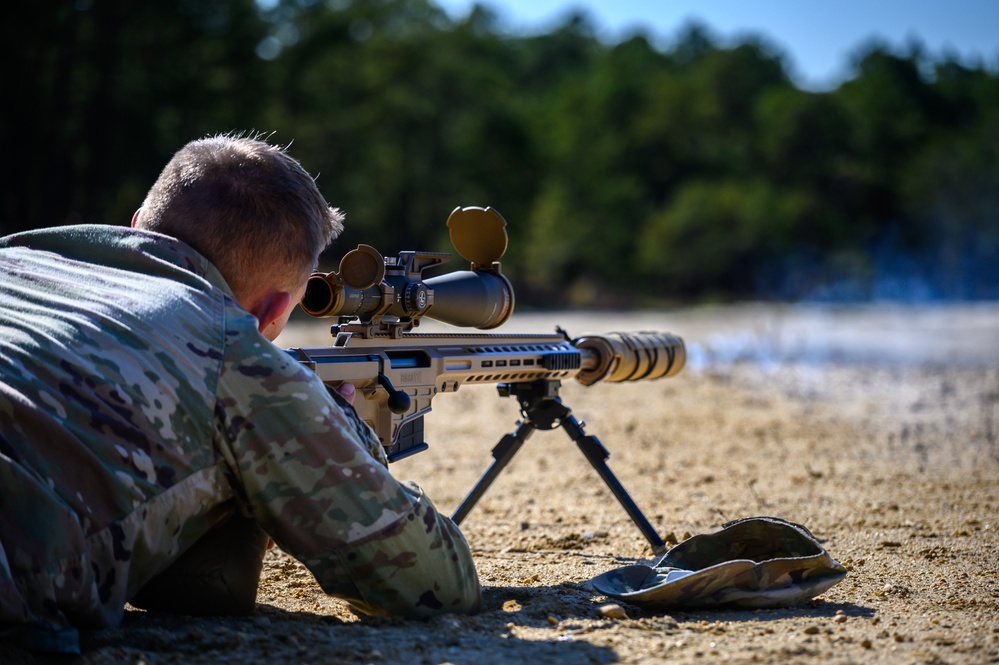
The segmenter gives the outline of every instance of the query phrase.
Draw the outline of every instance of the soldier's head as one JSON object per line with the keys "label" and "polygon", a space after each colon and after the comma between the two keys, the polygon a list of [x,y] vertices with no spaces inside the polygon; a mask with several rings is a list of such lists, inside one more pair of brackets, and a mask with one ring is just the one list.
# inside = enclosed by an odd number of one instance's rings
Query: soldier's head
{"label": "soldier's head", "polygon": [[[284,149],[254,138],[231,134],[214,136],[190,142],[174,155],[148,193],[133,221],[134,227],[167,234],[188,243],[213,263],[228,283],[238,301],[260,321],[261,331],[273,339],[284,325],[322,251],[342,229],[342,215],[325,201],[311,176]],[[290,305],[282,309],[275,299],[284,292]]]}

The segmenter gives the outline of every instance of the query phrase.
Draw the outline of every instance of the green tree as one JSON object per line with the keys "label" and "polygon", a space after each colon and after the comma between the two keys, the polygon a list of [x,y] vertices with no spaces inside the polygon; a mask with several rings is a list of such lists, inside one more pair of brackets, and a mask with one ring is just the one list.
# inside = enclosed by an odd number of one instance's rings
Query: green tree
{"label": "green tree", "polygon": [[5,159],[2,232],[77,221],[126,223],[172,149],[201,133],[248,125],[267,93],[252,53],[263,32],[253,0],[219,0],[203,3],[181,0],[165,3],[132,3],[125,0],[79,1],[59,0],[28,4],[21,8],[18,28],[8,34],[6,59],[10,65],[4,85],[16,101],[4,105],[4,144],[16,159]]}
{"label": "green tree", "polygon": [[[649,94],[648,78],[664,65],[665,57],[653,50],[644,38],[637,37],[612,49],[592,66],[585,78],[572,78],[557,90],[537,118],[535,136],[546,149],[544,176],[529,217],[530,233],[525,251],[527,275],[533,287],[544,290],[545,285],[578,282],[576,299],[586,301],[590,289],[607,291],[629,278],[630,269],[618,259],[632,251],[635,233],[648,210],[650,197],[639,156],[641,138],[634,133],[638,117],[647,109]],[[603,284],[590,281],[596,276]]]}
{"label": "green tree", "polygon": [[658,296],[685,300],[696,294],[710,294],[726,297],[748,297],[758,293],[760,287],[779,280],[780,261],[793,247],[793,239],[809,216],[811,203],[805,194],[777,189],[764,179],[731,178],[722,180],[694,180],[684,183],[668,204],[651,217],[642,233],[636,254],[637,264],[651,278]]}
{"label": "green tree", "polygon": [[334,12],[325,5],[306,6],[294,18],[301,36],[275,59],[280,86],[273,113],[297,138],[296,151],[320,173],[320,182],[331,201],[347,210],[349,228],[333,253],[341,253],[358,242],[372,243],[388,255],[407,249],[450,250],[444,223],[451,210],[458,205],[492,205],[509,217],[527,208],[521,191],[533,176],[529,144],[509,69],[512,56],[507,42],[493,33],[489,13],[480,10],[460,24],[452,24],[439,8],[422,0],[357,0]]}
{"label": "green tree", "polygon": [[[0,203],[0,232],[78,221],[125,223],[169,155],[190,138],[231,130],[259,131],[293,147],[293,152],[317,178],[324,195],[348,214],[348,228],[329,260],[362,241],[391,254],[408,249],[451,251],[443,221],[457,205],[492,205],[506,216],[512,243],[504,260],[522,303],[626,305],[656,297],[799,295],[826,279],[875,279],[889,253],[905,253],[925,273],[964,271],[958,281],[935,278],[938,291],[984,298],[995,279],[996,180],[999,86],[995,72],[947,58],[935,62],[916,44],[899,51],[878,43],[858,50],[853,78],[828,94],[799,90],[788,80],[781,52],[759,38],[721,48],[701,25],[683,26],[669,49],[647,35],[606,44],[586,14],[576,14],[548,33],[526,36],[504,34],[486,5],[457,22],[430,0],[273,0],[177,0],[145,4],[116,0],[57,0],[26,5],[7,40],[3,85],[14,102],[4,105],[5,187]],[[964,265],[992,279],[972,279]]]}
{"label": "green tree", "polygon": [[924,272],[937,296],[954,298],[994,298],[999,296],[999,171],[994,166],[999,163],[999,75],[949,61],[937,65],[932,85],[944,102],[943,119],[936,124],[932,136],[903,174],[899,192],[904,212],[917,230],[915,254],[921,258]]}
{"label": "green tree", "polygon": [[905,56],[896,55],[883,46],[875,44],[857,57],[857,75],[834,92],[832,97],[844,107],[850,126],[850,148],[854,156],[853,164],[860,187],[858,206],[849,231],[863,247],[875,243],[889,225],[911,241],[913,228],[905,228],[899,191],[901,175],[932,134],[941,109],[937,95],[920,70],[921,64],[918,52]]}
{"label": "green tree", "polygon": [[597,299],[606,301],[636,292],[632,287],[641,277],[628,257],[656,250],[647,246],[662,237],[643,230],[654,223],[655,211],[667,205],[691,180],[754,178],[758,167],[755,143],[758,130],[753,109],[757,98],[766,91],[790,86],[780,56],[761,44],[749,43],[730,49],[716,49],[698,29],[691,29],[672,54],[655,51],[644,38],[637,37],[614,47],[596,61],[587,77],[571,80],[559,88],[544,117],[548,147],[546,173],[531,218],[532,237],[527,249],[531,284],[540,289],[546,284],[569,285],[569,301],[582,305]]}

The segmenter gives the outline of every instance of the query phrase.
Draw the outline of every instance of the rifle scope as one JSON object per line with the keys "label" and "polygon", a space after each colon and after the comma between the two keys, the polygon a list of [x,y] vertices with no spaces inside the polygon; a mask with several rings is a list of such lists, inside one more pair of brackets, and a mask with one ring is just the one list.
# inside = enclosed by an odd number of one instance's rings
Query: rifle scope
{"label": "rifle scope", "polygon": [[398,329],[410,330],[424,316],[457,326],[492,329],[507,321],[513,312],[514,296],[512,284],[501,272],[499,260],[507,248],[506,221],[493,208],[459,207],[452,212],[447,221],[452,243],[460,255],[471,263],[470,270],[453,272],[424,280],[422,276],[425,270],[450,260],[448,253],[402,251],[397,257],[385,258],[373,247],[362,244],[342,257],[338,272],[314,273],[309,279],[301,305],[304,311],[314,317],[353,317],[363,324],[398,322]]}
{"label": "rifle scope", "polygon": [[483,329],[495,328],[508,320],[513,311],[514,297],[512,285],[502,273],[473,270],[456,271],[424,280],[393,272],[390,266],[383,280],[378,284],[362,289],[348,286],[337,273],[315,273],[309,279],[301,305],[304,311],[314,317],[352,316],[364,321],[387,316],[414,321],[424,316],[453,325]]}

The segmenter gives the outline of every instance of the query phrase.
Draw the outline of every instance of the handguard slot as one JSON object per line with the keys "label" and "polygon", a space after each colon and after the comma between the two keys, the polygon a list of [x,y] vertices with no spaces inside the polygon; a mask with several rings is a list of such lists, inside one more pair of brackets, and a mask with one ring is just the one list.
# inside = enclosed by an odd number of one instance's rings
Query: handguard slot
{"label": "handguard slot", "polygon": [[419,350],[402,350],[400,351],[385,351],[385,354],[388,359],[392,369],[406,369],[427,368],[431,367],[431,358],[426,352]]}

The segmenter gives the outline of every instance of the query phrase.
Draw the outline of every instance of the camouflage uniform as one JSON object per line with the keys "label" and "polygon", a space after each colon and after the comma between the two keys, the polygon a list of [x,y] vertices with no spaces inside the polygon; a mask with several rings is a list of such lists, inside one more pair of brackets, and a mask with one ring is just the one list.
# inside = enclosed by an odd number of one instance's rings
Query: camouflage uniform
{"label": "camouflage uniform", "polygon": [[256,319],[237,304],[218,270],[186,244],[161,235],[113,226],[83,226],[25,233],[0,239],[0,632],[17,633],[42,649],[78,650],[76,628],[113,627],[122,618],[124,602],[207,532],[238,511],[253,517],[280,547],[304,563],[327,593],[349,600],[362,609],[411,617],[476,610],[480,602],[480,587],[467,544],[452,521],[440,514],[416,486],[401,484],[389,474],[381,446],[352,410],[341,408],[316,377],[258,333]]}

